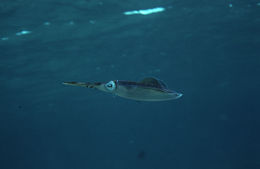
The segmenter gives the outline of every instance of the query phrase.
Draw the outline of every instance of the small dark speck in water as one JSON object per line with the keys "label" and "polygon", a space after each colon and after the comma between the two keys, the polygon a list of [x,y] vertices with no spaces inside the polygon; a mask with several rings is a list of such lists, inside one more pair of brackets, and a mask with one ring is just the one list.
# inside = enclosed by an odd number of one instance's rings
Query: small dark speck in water
{"label": "small dark speck in water", "polygon": [[145,159],[146,155],[146,152],[143,150],[141,150],[138,154],[137,156],[139,160],[140,158],[141,160]]}

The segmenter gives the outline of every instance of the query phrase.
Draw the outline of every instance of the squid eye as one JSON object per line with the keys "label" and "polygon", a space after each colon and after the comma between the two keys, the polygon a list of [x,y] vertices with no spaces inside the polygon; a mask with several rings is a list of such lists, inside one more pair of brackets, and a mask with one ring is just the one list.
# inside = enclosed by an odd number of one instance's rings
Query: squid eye
{"label": "squid eye", "polygon": [[116,86],[116,85],[114,81],[111,81],[105,84],[105,85],[107,89],[111,91],[115,90]]}

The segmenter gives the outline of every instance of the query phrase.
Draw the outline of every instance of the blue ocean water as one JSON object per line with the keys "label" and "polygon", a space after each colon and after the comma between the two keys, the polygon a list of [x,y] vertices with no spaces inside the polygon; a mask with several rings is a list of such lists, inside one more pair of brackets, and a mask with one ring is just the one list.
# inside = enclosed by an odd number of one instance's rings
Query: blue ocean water
{"label": "blue ocean water", "polygon": [[[142,169],[260,169],[259,107],[260,67],[260,1],[224,0],[213,1],[153,0],[127,0],[123,1],[115,0],[98,1],[90,0],[59,1],[55,0],[2,0],[0,4],[0,113],[0,169],[9,169]],[[62,81],[107,81],[115,79],[137,81],[150,76],[156,77],[166,82],[170,89],[183,93],[183,97],[177,100],[162,102],[136,102],[93,90],[62,85]],[[157,8],[162,7],[164,11],[143,15],[139,13],[132,15],[125,15],[125,11],[134,11]]]}

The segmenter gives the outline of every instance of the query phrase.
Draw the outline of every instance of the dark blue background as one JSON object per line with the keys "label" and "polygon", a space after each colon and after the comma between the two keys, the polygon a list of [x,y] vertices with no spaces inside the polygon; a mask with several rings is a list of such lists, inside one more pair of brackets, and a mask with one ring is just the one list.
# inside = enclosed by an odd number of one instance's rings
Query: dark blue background
{"label": "dark blue background", "polygon": [[[2,0],[0,7],[0,38],[8,36],[9,40],[0,40],[0,169],[55,169],[59,168],[68,169],[174,169],[256,169],[260,168],[259,108],[260,66],[260,6],[257,1],[231,0],[206,1],[160,0],[127,0],[123,1],[115,0],[100,1],[88,0],[63,1],[53,0]],[[164,102],[137,102],[116,97],[90,89],[62,86],[62,81],[107,81],[116,79],[125,80],[140,80],[147,76],[155,76],[166,82],[170,89],[185,93],[181,99]],[[141,15],[125,16],[122,12],[131,10],[153,8],[161,5],[166,8],[165,12],[145,16]],[[14,34],[23,30],[30,30],[31,34],[20,36]],[[51,25],[43,24],[47,22]]]}

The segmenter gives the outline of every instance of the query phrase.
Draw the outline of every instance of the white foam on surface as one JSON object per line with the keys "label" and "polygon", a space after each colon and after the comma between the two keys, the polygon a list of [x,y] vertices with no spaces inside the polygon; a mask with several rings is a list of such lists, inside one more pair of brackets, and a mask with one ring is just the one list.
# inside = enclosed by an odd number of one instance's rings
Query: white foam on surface
{"label": "white foam on surface", "polygon": [[47,21],[47,22],[42,23],[46,26],[49,26],[51,23]]}
{"label": "white foam on surface", "polygon": [[132,15],[136,14],[147,15],[151,14],[165,11],[165,8],[161,7],[155,7],[157,8],[148,9],[144,9],[138,10],[128,11],[124,12],[124,15]]}
{"label": "white foam on surface", "polygon": [[31,33],[31,31],[23,30],[21,31],[16,33],[17,37],[18,36],[29,34]]}
{"label": "white foam on surface", "polygon": [[3,37],[0,39],[4,41],[10,39],[7,37]]}

